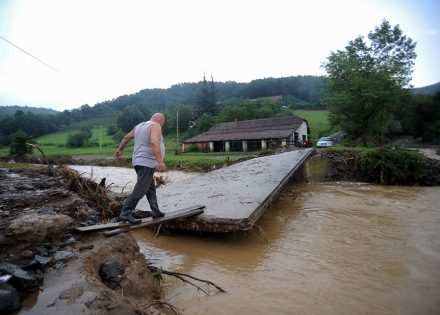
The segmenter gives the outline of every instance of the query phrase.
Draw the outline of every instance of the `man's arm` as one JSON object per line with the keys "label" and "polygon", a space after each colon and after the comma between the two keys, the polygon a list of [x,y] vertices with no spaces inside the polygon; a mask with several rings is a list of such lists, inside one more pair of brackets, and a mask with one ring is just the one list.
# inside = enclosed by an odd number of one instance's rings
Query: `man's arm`
{"label": "man's arm", "polygon": [[122,156],[124,149],[128,142],[130,142],[134,137],[134,130],[136,129],[133,129],[133,130],[126,134],[122,140],[121,141],[119,146],[114,155],[115,160],[119,160]]}
{"label": "man's arm", "polygon": [[161,152],[160,147],[160,139],[162,134],[161,127],[158,123],[155,123],[150,126],[149,131],[150,132],[151,144],[152,150],[159,165],[159,171],[163,172],[166,168],[166,166],[163,161]]}

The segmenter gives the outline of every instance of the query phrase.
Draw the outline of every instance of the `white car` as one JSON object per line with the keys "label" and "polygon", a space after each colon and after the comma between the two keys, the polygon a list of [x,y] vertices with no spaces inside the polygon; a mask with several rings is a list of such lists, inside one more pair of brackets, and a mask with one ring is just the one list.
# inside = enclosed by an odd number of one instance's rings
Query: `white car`
{"label": "white car", "polygon": [[317,148],[322,148],[329,147],[333,145],[333,141],[331,137],[321,137],[317,143]]}

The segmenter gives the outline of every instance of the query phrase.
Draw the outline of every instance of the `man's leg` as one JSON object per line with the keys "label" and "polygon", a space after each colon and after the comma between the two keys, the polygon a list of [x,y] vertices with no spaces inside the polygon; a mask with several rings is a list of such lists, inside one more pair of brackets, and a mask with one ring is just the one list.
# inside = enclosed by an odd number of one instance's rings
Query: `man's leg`
{"label": "man's leg", "polygon": [[147,192],[146,191],[146,196],[151,208],[153,215],[152,215],[154,219],[159,218],[164,216],[164,213],[160,211],[157,200],[156,193],[156,189],[155,185],[154,180],[152,180],[149,188]]}
{"label": "man's leg", "polygon": [[145,195],[151,184],[153,177],[154,169],[142,166],[135,166],[135,170],[137,174],[137,181],[133,190],[131,194],[127,198],[125,202],[119,218],[122,221],[127,221],[131,223],[140,223],[141,220],[133,217],[132,212],[135,208],[141,198]]}

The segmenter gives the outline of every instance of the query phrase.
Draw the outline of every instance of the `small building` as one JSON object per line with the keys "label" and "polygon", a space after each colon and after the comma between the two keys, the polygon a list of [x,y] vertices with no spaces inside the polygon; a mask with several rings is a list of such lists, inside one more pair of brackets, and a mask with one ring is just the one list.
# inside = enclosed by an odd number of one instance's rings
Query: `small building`
{"label": "small building", "polygon": [[200,151],[211,152],[246,151],[256,151],[271,148],[290,146],[301,146],[305,141],[309,139],[310,130],[307,121],[297,116],[291,116],[287,117],[271,118],[230,122],[217,124],[209,130],[194,137],[184,140],[182,146],[182,151],[187,152],[193,149]]}

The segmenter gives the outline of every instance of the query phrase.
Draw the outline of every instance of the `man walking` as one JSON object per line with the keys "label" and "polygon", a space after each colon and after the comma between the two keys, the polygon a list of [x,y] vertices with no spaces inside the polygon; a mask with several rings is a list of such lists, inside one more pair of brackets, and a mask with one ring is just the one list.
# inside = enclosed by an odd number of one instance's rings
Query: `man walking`
{"label": "man walking", "polygon": [[120,221],[125,221],[134,224],[140,223],[141,219],[135,218],[132,213],[141,198],[146,195],[148,201],[153,214],[153,219],[165,216],[159,209],[156,194],[156,189],[153,176],[156,166],[162,172],[166,170],[166,166],[164,162],[165,149],[163,141],[162,130],[165,120],[163,114],[159,113],[155,113],[149,121],[143,122],[134,127],[133,130],[125,135],[114,155],[115,159],[119,160],[122,156],[125,147],[134,137],[134,146],[132,158],[132,164],[137,174],[137,181],[132,192],[126,199],[119,218]]}

